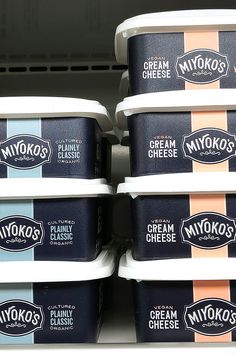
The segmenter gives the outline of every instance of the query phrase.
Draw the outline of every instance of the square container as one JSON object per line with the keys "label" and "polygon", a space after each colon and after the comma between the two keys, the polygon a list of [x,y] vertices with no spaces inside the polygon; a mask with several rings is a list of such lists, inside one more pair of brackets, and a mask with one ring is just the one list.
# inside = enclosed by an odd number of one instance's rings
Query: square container
{"label": "square container", "polygon": [[102,158],[101,147],[102,132],[112,130],[112,125],[107,110],[101,105],[95,101],[73,98],[45,97],[1,97],[0,103],[0,178],[30,178],[34,177],[53,178],[87,178],[89,179],[102,177],[101,163]]}
{"label": "square container", "polygon": [[236,171],[236,89],[231,89],[214,90],[176,91],[146,94],[128,97],[116,107],[116,117],[119,127],[124,130],[129,130],[131,175],[135,177],[145,175],[166,173],[214,171]]}
{"label": "square container", "polygon": [[124,99],[125,97],[129,96],[129,74],[128,70],[127,70],[122,73],[119,86],[119,94],[120,98]]}
{"label": "square container", "polygon": [[126,183],[120,184],[117,193],[127,193],[131,195],[131,217],[133,241],[132,252],[134,259],[140,261],[163,259],[215,257],[236,257],[236,200],[235,173],[219,173],[177,174],[175,176],[167,175],[131,178],[126,178]]}
{"label": "square container", "polygon": [[104,250],[93,262],[57,262],[53,263],[47,262],[32,262],[30,266],[28,262],[10,262],[1,264],[0,287],[0,344],[23,344],[56,343],[91,343],[96,342],[102,322],[103,304],[103,287],[104,279],[110,276],[114,269],[114,256],[110,251]]}
{"label": "square container", "polygon": [[128,64],[130,80],[130,91],[133,96],[142,93],[164,91],[215,88],[236,88],[235,63],[236,51],[235,47],[236,29],[236,10],[217,10],[211,9],[209,10],[193,10],[153,13],[137,16],[126,20],[116,28],[115,43],[116,58],[119,63]]}
{"label": "square container", "polygon": [[118,276],[133,280],[133,290],[136,334],[138,342],[208,342],[215,343],[236,341],[236,263],[236,259],[215,259],[163,260],[142,262],[134,261],[129,251],[121,257]]}
{"label": "square container", "polygon": [[89,261],[94,260],[100,251],[104,240],[108,238],[107,219],[107,209],[105,199],[111,198],[112,190],[108,185],[104,184],[105,180],[51,179],[6,179],[1,183],[0,200],[0,261],[33,261],[41,260],[62,261]]}
{"label": "square container", "polygon": [[111,177],[112,171],[112,146],[120,143],[119,139],[114,130],[104,133],[101,140],[101,157],[102,155],[101,164],[101,173],[102,177],[106,179],[109,182],[111,182],[112,176]]}

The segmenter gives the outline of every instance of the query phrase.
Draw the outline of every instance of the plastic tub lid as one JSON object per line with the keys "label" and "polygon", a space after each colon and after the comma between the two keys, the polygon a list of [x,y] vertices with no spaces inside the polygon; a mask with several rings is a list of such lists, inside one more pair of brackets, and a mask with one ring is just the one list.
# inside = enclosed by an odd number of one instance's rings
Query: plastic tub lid
{"label": "plastic tub lid", "polygon": [[165,12],[153,13],[146,14],[133,17],[126,20],[117,27],[115,37],[115,50],[116,58],[119,63],[126,64],[127,62],[127,39],[135,35],[150,33],[165,33],[189,31],[194,31],[218,30],[231,31],[236,29],[236,9],[209,9],[207,10],[189,10]]}
{"label": "plastic tub lid", "polygon": [[119,265],[118,276],[127,279],[134,279],[138,281],[144,280],[151,281],[175,281],[198,280],[236,280],[236,258],[199,258],[167,259],[144,261],[138,261],[134,260],[129,249],[125,254],[122,255]]}
{"label": "plastic tub lid", "polygon": [[0,119],[21,118],[39,118],[68,117],[86,117],[96,119],[100,127],[104,131],[112,130],[112,123],[109,114],[104,106],[102,106],[98,101],[82,99],[77,98],[61,97],[28,96],[20,96],[18,97],[0,97]]}
{"label": "plastic tub lid", "polygon": [[1,269],[0,276],[0,283],[22,283],[41,282],[82,281],[91,280],[109,277],[113,272],[115,267],[114,250],[104,249],[97,257],[95,260],[88,262],[66,261],[10,261],[12,262],[6,261],[0,262]]}
{"label": "plastic tub lid", "polygon": [[0,199],[41,199],[62,198],[95,197],[105,195],[112,195],[113,191],[111,186],[107,185],[105,179],[88,179],[66,178],[20,178],[4,179],[2,178],[0,182]]}
{"label": "plastic tub lid", "polygon": [[127,130],[127,117],[138,113],[157,112],[174,112],[207,111],[236,110],[236,89],[210,89],[208,90],[181,90],[165,92],[149,93],[142,94],[128,97],[118,104],[116,108],[116,120],[119,127],[124,130]]}
{"label": "plastic tub lid", "polygon": [[236,193],[236,172],[189,172],[187,173],[176,173],[153,175],[138,177],[129,177],[125,178],[125,183],[119,184],[117,193],[130,194],[133,199],[141,195],[168,195],[197,194],[232,194]]}
{"label": "plastic tub lid", "polygon": [[129,75],[128,70],[127,70],[123,72],[121,78],[119,86],[119,96],[122,98],[126,97],[128,95],[129,89]]}

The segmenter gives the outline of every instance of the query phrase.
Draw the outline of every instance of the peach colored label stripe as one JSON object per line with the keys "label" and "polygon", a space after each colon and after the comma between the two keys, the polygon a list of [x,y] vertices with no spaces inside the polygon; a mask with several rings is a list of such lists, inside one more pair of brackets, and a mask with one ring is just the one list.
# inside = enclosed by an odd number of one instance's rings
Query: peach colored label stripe
{"label": "peach colored label stripe", "polygon": [[[219,45],[218,32],[186,32],[188,33],[184,33],[184,48],[185,52],[187,52],[196,49],[211,49],[217,51],[219,51]],[[185,81],[185,89],[210,89],[219,88],[219,81],[215,81],[211,83],[205,84],[196,84]]]}
{"label": "peach colored label stripe", "polygon": [[[194,302],[204,298],[214,297],[218,297],[226,300],[230,300],[229,287],[229,282],[227,281],[212,282],[200,281],[193,281],[193,290]],[[205,211],[213,211],[225,214],[226,212],[226,208],[225,197],[221,195],[192,195],[190,198],[190,215]],[[202,32],[188,33],[185,33],[184,40],[185,52],[186,52],[196,49],[211,49],[219,52],[219,41],[218,32]],[[227,130],[227,119],[226,112],[207,112],[197,112],[192,114],[192,131],[203,128],[210,127],[216,127],[222,129]],[[207,257],[228,256],[228,251],[227,247],[222,247],[221,249],[205,251],[192,246],[192,257]],[[231,332],[224,335],[211,337],[202,335],[195,333],[195,342],[228,342],[232,340]],[[209,167],[207,165],[193,162],[193,172],[206,171],[212,170],[217,171],[228,171],[228,163],[226,162],[214,165],[213,169],[211,164]],[[219,81],[207,84],[196,84],[185,82],[185,89],[220,89]]]}
{"label": "peach colored label stripe", "polygon": [[[220,129],[227,131],[228,130],[227,121],[227,112],[225,111],[217,111],[213,112],[192,112],[191,115],[191,121],[192,131],[205,128],[212,128],[212,127]],[[227,160],[220,163],[214,164],[204,164],[193,161],[193,172],[227,172],[228,170],[228,162]]]}
{"label": "peach colored label stripe", "polygon": [[[229,281],[193,281],[193,294],[194,302],[204,298],[217,297],[230,301],[230,294]],[[224,214],[226,213],[225,195],[190,195],[190,206],[191,214],[207,211],[218,212]],[[227,246],[214,250],[205,250],[194,247],[192,247],[192,257],[217,257],[228,256],[228,250]],[[230,342],[232,339],[231,332],[220,336],[207,336],[195,333],[195,342]]]}
{"label": "peach colored label stripe", "polygon": [[[202,195],[190,195],[190,216],[202,212],[210,212],[208,211],[220,213],[226,215],[226,202],[225,195],[220,194],[220,195],[213,194],[211,195]],[[212,250],[207,250],[199,248],[192,246],[191,249],[192,254],[192,258],[211,257],[228,257],[228,247],[226,246]]]}
{"label": "peach colored label stripe", "polygon": [[[193,281],[193,292],[194,302],[206,298],[218,298],[230,301],[230,285],[228,280],[220,281]],[[223,335],[217,336],[207,336],[196,333],[195,334],[195,342],[231,342],[232,340],[232,336],[230,332]]]}

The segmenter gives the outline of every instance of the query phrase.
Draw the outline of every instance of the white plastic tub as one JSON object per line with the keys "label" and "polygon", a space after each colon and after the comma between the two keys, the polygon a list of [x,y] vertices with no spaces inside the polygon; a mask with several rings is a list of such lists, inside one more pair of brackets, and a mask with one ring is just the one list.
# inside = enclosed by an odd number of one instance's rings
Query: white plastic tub
{"label": "white plastic tub", "polygon": [[149,92],[179,90],[214,88],[236,88],[236,80],[234,71],[235,63],[236,9],[211,9],[209,10],[192,10],[152,13],[137,16],[126,20],[117,27],[115,38],[115,48],[117,62],[129,65],[130,89],[132,95]]}
{"label": "white plastic tub", "polygon": [[123,72],[120,80],[119,91],[119,95],[122,99],[128,96],[129,96],[129,75],[128,70],[127,70]]}
{"label": "white plastic tub", "polygon": [[112,177],[111,178],[112,168],[112,146],[120,143],[120,141],[114,129],[113,130],[103,133],[101,141],[101,157],[102,155],[101,164],[101,176],[107,180],[110,184]]}
{"label": "white plastic tub", "polygon": [[117,105],[116,116],[118,126],[124,130],[129,129],[131,176],[137,176],[166,173],[215,171],[236,171],[236,89],[204,90],[159,92],[133,96],[127,98]]}
{"label": "white plastic tub", "polygon": [[72,343],[87,343],[96,342],[102,321],[104,279],[112,275],[114,268],[114,253],[108,250],[103,250],[93,262],[32,262],[29,267],[29,262],[10,262],[1,264],[0,285],[0,344]]}
{"label": "white plastic tub", "polygon": [[30,178],[34,177],[53,178],[102,178],[102,173],[101,162],[102,158],[101,145],[102,133],[112,129],[112,124],[106,108],[96,101],[75,98],[57,97],[0,97],[0,178]]}
{"label": "white plastic tub", "polygon": [[224,260],[220,258],[164,260],[138,262],[133,259],[130,250],[120,258],[119,273],[120,277],[133,280],[133,293],[134,299],[137,342],[208,342],[215,343],[236,341],[236,258]]}
{"label": "white plastic tub", "polygon": [[131,178],[126,178],[125,183],[119,184],[118,193],[130,194],[133,243],[132,252],[134,259],[138,261],[145,261],[163,259],[218,257],[226,258],[236,256],[236,202],[235,173],[206,173],[163,175]]}
{"label": "white plastic tub", "polygon": [[72,179],[34,178],[28,179],[5,179],[1,181],[0,198],[0,261],[35,260],[45,260],[90,261],[96,258],[106,240],[112,236],[107,234],[110,229],[106,226],[111,222],[108,218],[106,205],[112,194],[112,188],[105,184],[105,180],[97,179]]}

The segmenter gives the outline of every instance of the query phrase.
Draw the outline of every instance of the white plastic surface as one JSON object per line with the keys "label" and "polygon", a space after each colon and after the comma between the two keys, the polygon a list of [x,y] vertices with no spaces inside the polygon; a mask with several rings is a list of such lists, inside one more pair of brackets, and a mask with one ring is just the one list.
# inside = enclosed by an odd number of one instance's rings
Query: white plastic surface
{"label": "white plastic surface", "polygon": [[235,354],[236,348],[236,342],[232,343],[134,343],[130,344],[126,343],[112,344],[73,344],[55,344],[45,345],[41,344],[27,345],[1,345],[1,349],[3,353],[11,354],[28,353],[26,354],[43,353],[58,353],[62,354],[69,353],[74,353],[87,354],[85,353],[96,354],[99,352],[103,353],[108,351],[113,353],[122,354],[124,353],[129,354],[139,353],[140,354],[152,353],[167,354],[189,354],[190,352],[194,354]]}
{"label": "white plastic surface", "polygon": [[112,129],[112,122],[106,108],[96,101],[76,98],[62,97],[26,96],[21,96],[17,97],[0,97],[0,119],[12,118],[16,119],[21,118],[38,118],[67,117],[86,117],[96,119],[100,127],[104,131],[108,131]]}
{"label": "white plastic surface", "polygon": [[122,98],[126,97],[127,95],[128,97],[129,85],[129,75],[128,70],[127,70],[123,72],[121,78],[119,88],[119,96]]}
{"label": "white plastic surface", "polygon": [[174,194],[178,195],[183,194],[217,194],[224,193],[222,194],[236,193],[236,172],[190,172],[186,173],[179,173],[167,174],[153,175],[138,177],[129,177],[125,178],[125,183],[119,184],[117,193],[129,194],[134,198],[140,195],[153,195]]}
{"label": "white plastic surface", "polygon": [[114,258],[114,251],[106,249],[99,254],[95,260],[88,262],[62,261],[23,261],[1,262],[0,265],[1,270],[0,275],[0,283],[27,283],[40,282],[83,281],[104,278],[108,277],[113,273],[115,265]]}
{"label": "white plastic surface", "polygon": [[230,9],[227,10],[223,9],[211,10],[194,10],[176,11],[153,13],[136,16],[126,20],[117,27],[115,37],[115,52],[117,61],[120,63],[127,64],[127,40],[132,36],[147,33],[161,33],[191,31],[199,31],[214,30],[229,31],[236,30],[236,10]]}
{"label": "white plastic surface", "polygon": [[138,113],[153,112],[179,112],[202,111],[213,111],[232,110],[236,110],[236,89],[211,89],[207,90],[181,90],[165,92],[149,93],[127,97],[116,106],[116,120],[119,127],[124,130],[127,130],[127,117]]}
{"label": "white plastic surface", "polygon": [[146,261],[138,261],[134,260],[129,249],[125,254],[123,254],[120,260],[119,267],[118,276],[128,279],[134,279],[138,281],[144,280],[151,281],[170,281],[193,280],[236,280],[236,258],[194,258],[172,259],[166,259]]}
{"label": "white plastic surface", "polygon": [[55,198],[66,198],[93,197],[105,195],[112,195],[113,191],[111,186],[107,185],[105,179],[87,179],[65,178],[8,178],[2,178],[0,182],[0,199],[27,199],[48,198],[46,199]]}

